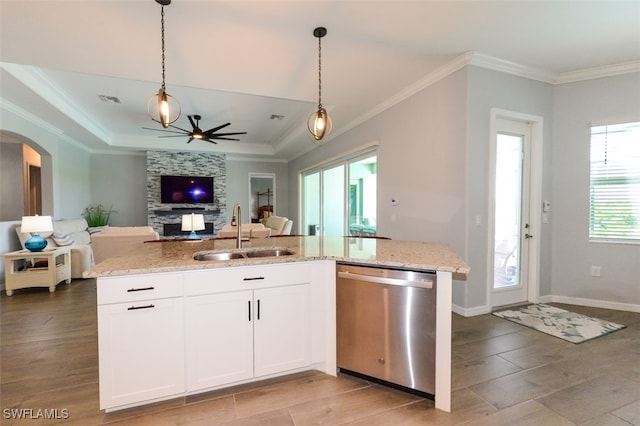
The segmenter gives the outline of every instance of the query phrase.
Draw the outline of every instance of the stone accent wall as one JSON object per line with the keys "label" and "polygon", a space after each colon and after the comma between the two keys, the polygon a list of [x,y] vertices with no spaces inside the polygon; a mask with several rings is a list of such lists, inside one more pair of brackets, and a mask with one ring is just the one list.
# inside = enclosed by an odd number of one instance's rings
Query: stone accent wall
{"label": "stone accent wall", "polygon": [[195,213],[204,214],[205,222],[212,223],[214,236],[226,222],[226,205],[227,201],[226,184],[226,156],[223,154],[188,152],[147,151],[147,189],[148,225],[153,227],[163,237],[163,224],[168,223],[180,223],[183,214],[191,213],[191,211],[172,211],[174,207],[183,208],[196,207],[192,204],[164,204],[160,202],[160,176],[165,175],[198,176],[212,176],[214,180],[214,202],[210,204],[199,204],[198,207],[204,207],[205,211],[195,211]]}

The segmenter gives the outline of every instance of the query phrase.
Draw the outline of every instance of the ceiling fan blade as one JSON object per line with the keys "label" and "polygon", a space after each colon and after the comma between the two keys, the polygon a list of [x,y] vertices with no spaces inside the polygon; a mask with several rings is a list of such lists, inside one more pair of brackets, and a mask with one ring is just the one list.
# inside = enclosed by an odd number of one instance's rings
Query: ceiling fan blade
{"label": "ceiling fan blade", "polygon": [[230,133],[221,133],[209,134],[206,136],[210,137],[227,136],[236,135],[247,134],[247,132],[232,132]]}
{"label": "ceiling fan blade", "polygon": [[208,138],[204,138],[203,140],[202,138],[202,141],[211,142],[209,143],[217,144],[217,142],[213,140]]}
{"label": "ceiling fan blade", "polygon": [[212,139],[223,140],[236,141],[240,141],[240,139],[231,138],[223,137],[212,136],[207,139],[208,141],[212,141]]}
{"label": "ceiling fan blade", "polygon": [[188,115],[188,119],[193,129],[196,129],[198,127],[194,121],[191,115]]}
{"label": "ceiling fan blade", "polygon": [[209,134],[214,133],[219,130],[225,127],[230,125],[232,123],[227,123],[221,125],[205,131],[206,132],[202,132],[206,135]]}
{"label": "ceiling fan blade", "polygon": [[194,140],[193,136],[192,138],[191,136],[187,142],[187,144]]}
{"label": "ceiling fan blade", "polygon": [[189,136],[189,134],[179,134],[175,135],[168,135],[158,136],[158,138],[169,138],[180,137]]}
{"label": "ceiling fan blade", "polygon": [[182,131],[188,134],[191,133],[191,130],[182,129],[182,128],[176,126],[171,124],[170,126],[169,124],[169,127],[177,129]]}
{"label": "ceiling fan blade", "polygon": [[180,134],[184,134],[183,132],[171,131],[173,130],[158,129],[142,127],[142,129],[157,131],[173,133]]}

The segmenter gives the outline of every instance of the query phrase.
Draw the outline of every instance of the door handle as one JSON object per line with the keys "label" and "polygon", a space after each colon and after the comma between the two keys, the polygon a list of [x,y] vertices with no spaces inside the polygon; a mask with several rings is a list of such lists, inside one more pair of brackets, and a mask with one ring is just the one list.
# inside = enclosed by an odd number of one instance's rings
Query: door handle
{"label": "door handle", "polygon": [[526,232],[524,236],[526,240],[527,239],[533,238],[533,235],[527,233]]}

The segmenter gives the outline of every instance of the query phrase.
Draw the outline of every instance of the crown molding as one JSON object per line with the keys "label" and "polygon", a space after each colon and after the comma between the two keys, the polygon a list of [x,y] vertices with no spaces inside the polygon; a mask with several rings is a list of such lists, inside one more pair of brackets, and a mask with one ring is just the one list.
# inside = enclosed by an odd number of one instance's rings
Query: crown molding
{"label": "crown molding", "polygon": [[481,53],[473,51],[470,57],[469,64],[496,71],[521,77],[552,84],[555,83],[556,77],[554,74],[537,68],[527,66],[514,62],[502,59]]}
{"label": "crown molding", "polygon": [[19,81],[32,90],[57,109],[104,142],[110,144],[112,138],[112,134],[104,128],[90,116],[82,112],[81,108],[70,101],[70,97],[65,93],[43,73],[36,67],[0,62],[0,66]]}
{"label": "crown molding", "polygon": [[0,97],[0,109],[4,110],[17,116],[49,133],[51,133],[59,137],[61,137],[64,133],[62,130],[56,127],[27,111],[16,105],[10,101],[4,98]]}
{"label": "crown molding", "polygon": [[557,76],[555,83],[559,84],[575,82],[599,78],[626,74],[631,73],[640,72],[640,60],[621,63],[580,70],[562,73]]}

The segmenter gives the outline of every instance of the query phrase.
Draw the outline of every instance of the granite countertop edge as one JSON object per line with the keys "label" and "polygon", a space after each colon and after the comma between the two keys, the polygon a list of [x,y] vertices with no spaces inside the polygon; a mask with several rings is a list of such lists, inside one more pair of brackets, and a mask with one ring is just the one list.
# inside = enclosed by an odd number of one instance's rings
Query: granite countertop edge
{"label": "granite countertop edge", "polygon": [[[104,261],[83,274],[83,278],[97,278],[156,273],[168,273],[234,267],[265,265],[321,260],[333,260],[339,263],[347,263],[368,266],[388,267],[419,271],[441,271],[467,275],[471,268],[448,245],[440,243],[391,240],[378,240],[366,241],[367,246],[354,257],[330,253],[331,248],[325,248],[324,242],[328,241],[327,246],[337,243],[344,244],[346,237],[332,237],[333,239],[310,237],[290,237],[254,242],[255,245],[243,250],[251,250],[269,247],[288,248],[295,254],[287,256],[248,258],[213,261],[195,261],[192,254],[200,252],[238,251],[226,241],[216,243],[212,239],[201,245],[174,243],[170,241],[153,244],[142,244],[135,249]],[[323,248],[314,250],[313,243],[310,251],[306,246],[310,242],[319,241]],[[361,245],[362,241],[355,241]]]}

